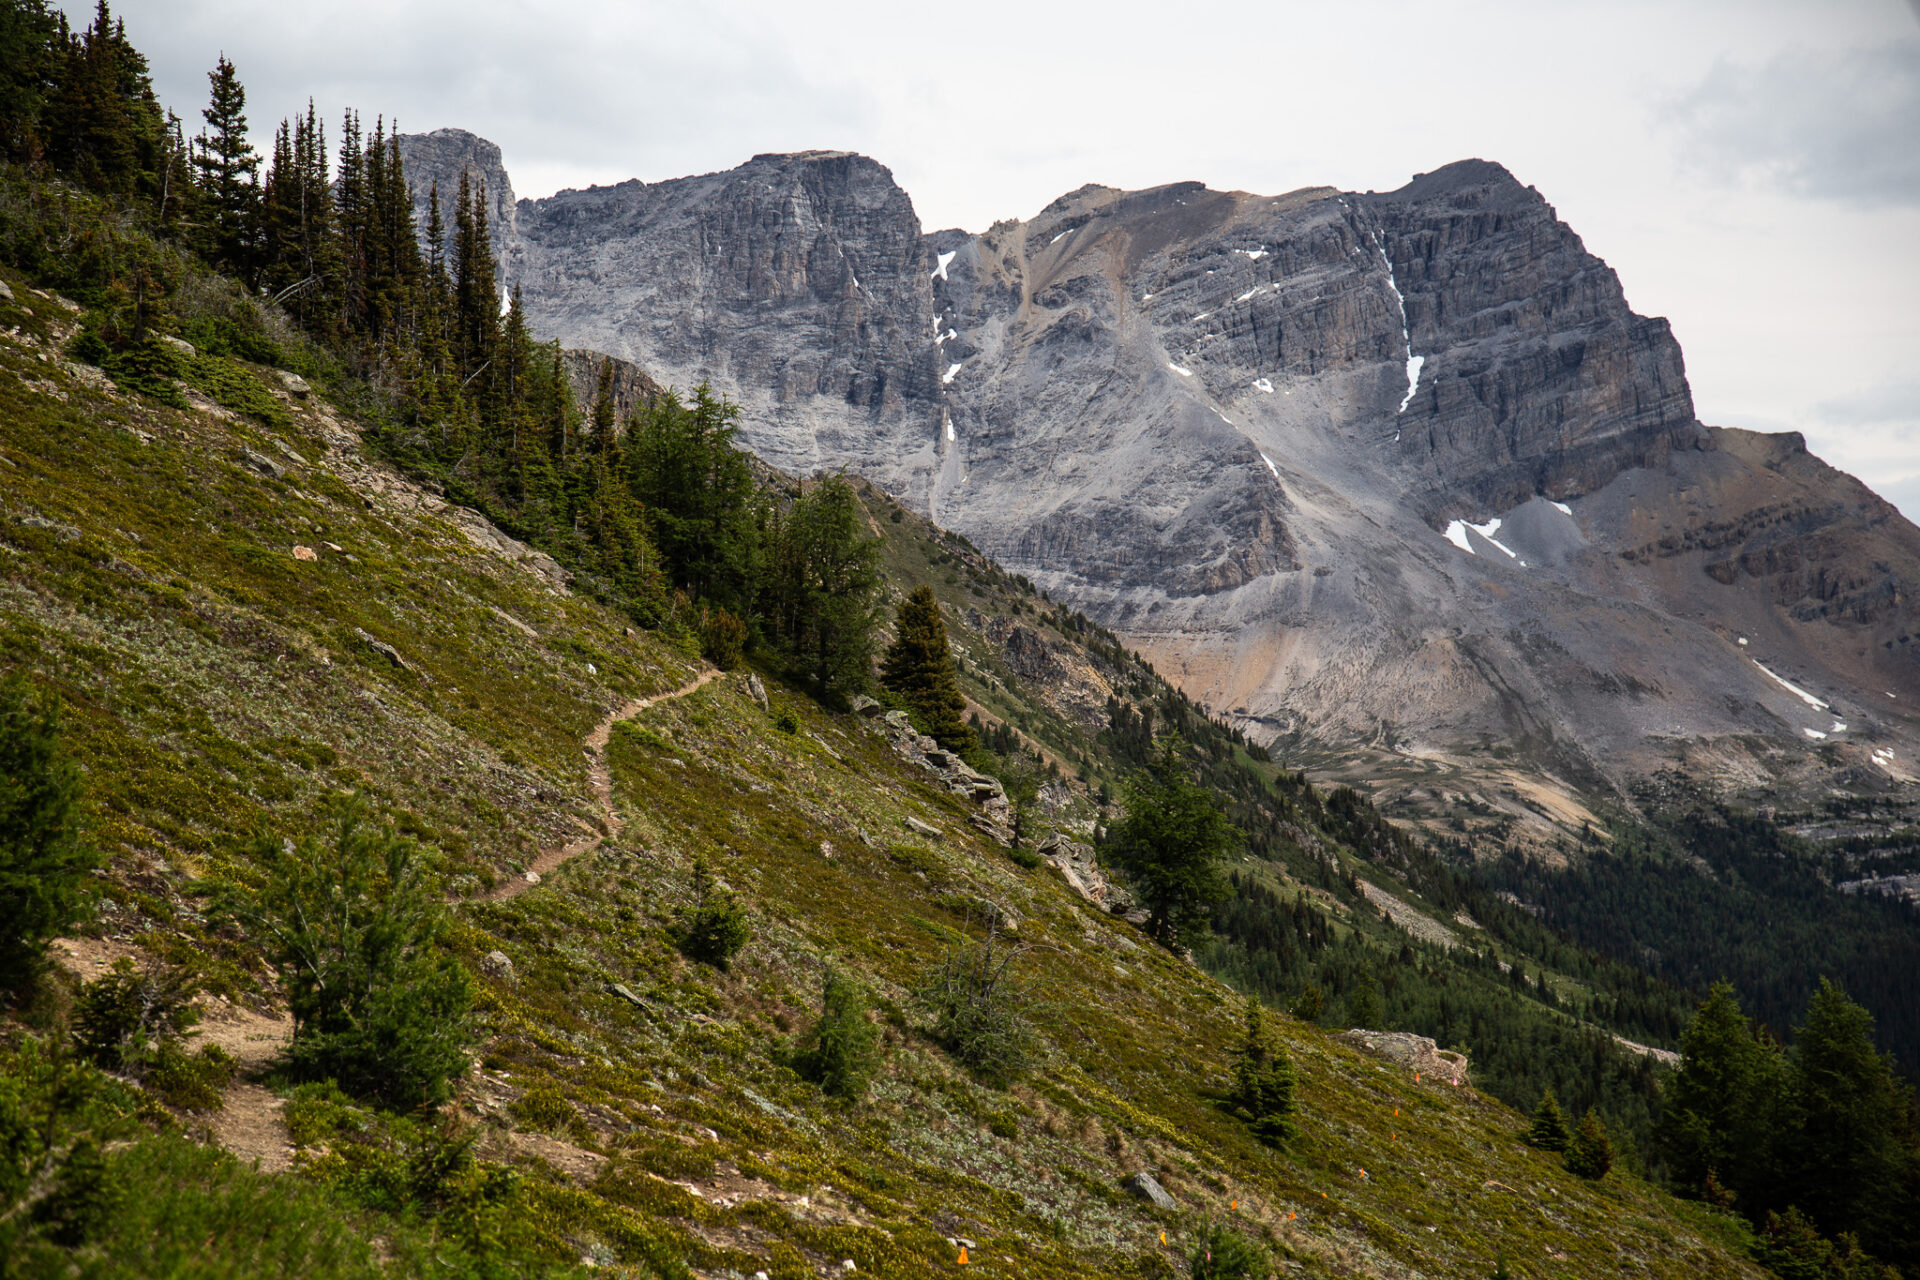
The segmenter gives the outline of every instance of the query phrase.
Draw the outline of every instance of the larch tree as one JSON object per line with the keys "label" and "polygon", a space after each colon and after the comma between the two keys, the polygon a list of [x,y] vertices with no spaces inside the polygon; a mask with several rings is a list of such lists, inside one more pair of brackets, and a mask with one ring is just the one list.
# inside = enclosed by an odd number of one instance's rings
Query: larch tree
{"label": "larch tree", "polygon": [[898,607],[895,637],[882,659],[882,685],[904,698],[921,719],[929,735],[948,751],[965,752],[975,745],[975,734],[965,719],[965,701],[958,688],[956,670],[938,601],[929,585],[917,586]]}

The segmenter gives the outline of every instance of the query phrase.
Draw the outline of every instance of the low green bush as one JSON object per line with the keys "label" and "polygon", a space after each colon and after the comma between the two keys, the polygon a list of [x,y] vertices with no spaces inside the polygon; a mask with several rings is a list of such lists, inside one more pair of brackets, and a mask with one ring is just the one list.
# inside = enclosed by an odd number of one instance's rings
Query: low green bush
{"label": "low green bush", "polygon": [[791,1060],[794,1070],[832,1096],[852,1103],[864,1099],[880,1063],[878,1029],[869,1017],[869,1002],[865,988],[853,978],[831,969],[825,979],[821,1016],[800,1043]]}
{"label": "low green bush", "polygon": [[694,866],[694,903],[681,912],[676,928],[678,947],[689,958],[725,971],[733,956],[750,940],[751,932],[745,912],[732,892],[714,877],[705,858],[698,857]]}

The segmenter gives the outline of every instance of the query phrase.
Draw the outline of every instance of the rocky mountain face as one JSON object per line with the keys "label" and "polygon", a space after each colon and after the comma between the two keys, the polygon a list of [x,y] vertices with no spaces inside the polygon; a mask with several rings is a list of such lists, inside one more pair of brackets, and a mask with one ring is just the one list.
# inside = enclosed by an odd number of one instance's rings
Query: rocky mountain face
{"label": "rocky mountain face", "polygon": [[1742,790],[1910,783],[1920,749],[1920,532],[1858,483],[1809,457],[1797,439],[1712,430],[1696,420],[1679,348],[1665,322],[1632,313],[1617,278],[1535,192],[1493,163],[1465,160],[1383,194],[1310,189],[1274,197],[1179,184],[1138,192],[1084,186],[1027,220],[923,235],[909,200],[880,165],[856,155],[761,156],[727,173],[566,193],[520,204],[509,260],[539,334],[622,356],[674,386],[707,380],[743,404],[742,440],[777,466],[857,470],[1127,638],[1191,693],[1308,763],[1352,770],[1416,813],[1495,809],[1548,830],[1585,821],[1582,800],[1674,764]]}
{"label": "rocky mountain face", "polygon": [[428,133],[398,135],[403,164],[413,191],[415,223],[424,240],[429,221],[430,196],[437,186],[447,235],[451,239],[455,202],[463,173],[471,184],[484,186],[491,238],[499,261],[506,262],[517,240],[517,203],[499,146],[462,129],[445,128]]}

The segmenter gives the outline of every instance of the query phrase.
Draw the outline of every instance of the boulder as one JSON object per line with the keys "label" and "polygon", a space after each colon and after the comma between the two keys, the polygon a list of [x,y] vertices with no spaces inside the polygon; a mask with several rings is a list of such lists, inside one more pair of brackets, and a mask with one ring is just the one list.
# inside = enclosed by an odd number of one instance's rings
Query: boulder
{"label": "boulder", "polygon": [[[412,671],[411,667],[394,647],[376,639],[361,628],[355,627],[354,635],[400,670]],[[538,883],[532,872],[528,873],[530,882]]]}
{"label": "boulder", "polygon": [[1123,1190],[1162,1209],[1177,1209],[1177,1204],[1150,1172],[1140,1171],[1122,1181],[1120,1185]]}
{"label": "boulder", "polygon": [[187,358],[194,358],[197,354],[197,349],[190,343],[173,335],[161,335],[159,341],[176,353]]}
{"label": "boulder", "polygon": [[1466,1084],[1469,1064],[1466,1055],[1453,1051],[1438,1050],[1435,1040],[1409,1033],[1380,1031],[1356,1028],[1334,1034],[1331,1038],[1363,1051],[1387,1058],[1419,1073],[1423,1079],[1445,1080],[1457,1087]]}
{"label": "boulder", "polygon": [[514,966],[510,958],[504,953],[498,950],[492,950],[481,961],[480,967],[482,974],[509,983],[513,982],[516,976]]}
{"label": "boulder", "polygon": [[243,450],[242,457],[246,466],[264,476],[277,479],[284,478],[288,472],[288,468],[279,462],[253,450]]}
{"label": "boulder", "polygon": [[746,680],[746,689],[748,693],[764,711],[769,710],[769,701],[764,685],[756,673],[749,673]]}
{"label": "boulder", "polygon": [[278,372],[278,377],[284,388],[296,399],[305,399],[310,395],[311,389],[308,383],[300,376],[289,371],[282,370]]}
{"label": "boulder", "polygon": [[11,289],[4,281],[0,281],[0,299],[9,302],[14,302],[15,298]]}
{"label": "boulder", "polygon": [[911,830],[917,834],[931,838],[938,838],[943,834],[938,828],[916,818],[910,816],[905,819],[905,825]]}
{"label": "boulder", "polygon": [[874,699],[865,695],[855,695],[851,704],[851,709],[855,714],[865,718],[872,718],[881,714],[884,709],[881,703]]}

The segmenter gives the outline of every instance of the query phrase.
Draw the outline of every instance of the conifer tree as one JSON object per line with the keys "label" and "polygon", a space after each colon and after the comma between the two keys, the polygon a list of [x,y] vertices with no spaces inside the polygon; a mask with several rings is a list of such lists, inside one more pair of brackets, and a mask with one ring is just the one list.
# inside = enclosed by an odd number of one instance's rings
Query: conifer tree
{"label": "conifer tree", "polygon": [[1760,1038],[1744,1015],[1730,983],[1716,983],[1681,1036],[1682,1063],[1665,1090],[1657,1139],[1678,1187],[1694,1191],[1702,1190],[1711,1174],[1743,1204],[1769,1199],[1774,1147],[1782,1129],[1785,1098],[1785,1065],[1777,1048]]}
{"label": "conifer tree", "polygon": [[1590,1107],[1581,1120],[1566,1148],[1564,1158],[1567,1169],[1580,1177],[1592,1180],[1603,1178],[1612,1167],[1614,1157],[1611,1142],[1595,1111]]}
{"label": "conifer tree", "polygon": [[648,509],[651,530],[675,584],[695,598],[740,614],[751,610],[761,551],[754,518],[756,492],[747,455],[734,445],[739,409],[701,384],[688,404],[669,391],[635,415],[626,443],[634,496]]}
{"label": "conifer tree", "polygon": [[1561,1152],[1567,1151],[1572,1137],[1563,1112],[1552,1091],[1543,1091],[1541,1100],[1534,1113],[1525,1141],[1530,1145],[1543,1150]]}
{"label": "conifer tree", "polygon": [[1274,1040],[1266,1024],[1264,1008],[1256,997],[1248,996],[1246,1003],[1244,1037],[1234,1064],[1234,1082],[1228,1099],[1230,1107],[1247,1125],[1263,1144],[1278,1148],[1298,1136],[1296,1082],[1290,1059]]}
{"label": "conifer tree", "polygon": [[1213,907],[1227,896],[1228,889],[1221,867],[1227,853],[1238,841],[1238,833],[1215,805],[1210,794],[1194,782],[1184,757],[1184,743],[1175,735],[1166,736],[1150,769],[1130,780],[1125,790],[1126,817],[1114,830],[1113,853],[1149,914],[1148,932],[1168,948],[1191,947],[1209,935]]}
{"label": "conifer tree", "polygon": [[829,697],[859,687],[870,678],[873,630],[877,619],[874,598],[881,584],[877,571],[880,541],[866,536],[859,500],[845,479],[834,475],[809,485],[786,513],[769,512],[766,538],[770,570],[763,598],[765,613],[783,647],[794,659],[799,673]]}
{"label": "conifer tree", "polygon": [[210,103],[202,112],[207,127],[197,140],[193,160],[202,197],[203,249],[209,258],[244,279],[253,279],[257,219],[259,159],[248,139],[244,88],[232,63],[222,55],[210,75]]}
{"label": "conifer tree", "polygon": [[819,1085],[827,1095],[854,1103],[864,1098],[880,1062],[878,1030],[868,1018],[868,996],[859,982],[837,970],[829,970],[825,981],[821,1016],[798,1047],[793,1064],[799,1074]]}
{"label": "conifer tree", "polygon": [[915,588],[898,607],[895,637],[883,658],[881,681],[886,688],[901,695],[918,714],[929,735],[948,751],[963,752],[973,747],[976,737],[964,718],[965,701],[958,688],[955,669],[940,607],[931,587],[923,584]]}
{"label": "conifer tree", "polygon": [[18,671],[0,681],[0,990],[17,988],[38,974],[47,941],[85,916],[91,888],[90,874],[99,859],[80,827],[80,772],[62,745],[57,703],[35,691]]}

